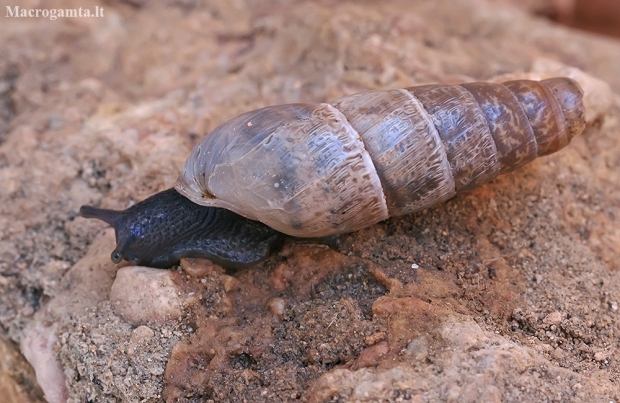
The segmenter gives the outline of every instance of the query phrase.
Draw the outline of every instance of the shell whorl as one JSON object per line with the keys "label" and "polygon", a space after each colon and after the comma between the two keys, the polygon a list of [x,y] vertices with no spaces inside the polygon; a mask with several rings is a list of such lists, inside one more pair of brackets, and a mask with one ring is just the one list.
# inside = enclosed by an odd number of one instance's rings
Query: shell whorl
{"label": "shell whorl", "polygon": [[454,86],[428,85],[388,91],[370,91],[345,97],[328,104],[295,104],[271,106],[241,115],[218,127],[197,145],[186,162],[175,188],[197,204],[226,208],[252,219],[258,220],[281,232],[296,236],[314,237],[354,231],[388,218],[414,212],[444,201],[461,191],[469,190],[535,159],[561,149],[586,127],[581,88],[569,78],[552,78],[541,81],[516,80],[500,84],[471,83]]}

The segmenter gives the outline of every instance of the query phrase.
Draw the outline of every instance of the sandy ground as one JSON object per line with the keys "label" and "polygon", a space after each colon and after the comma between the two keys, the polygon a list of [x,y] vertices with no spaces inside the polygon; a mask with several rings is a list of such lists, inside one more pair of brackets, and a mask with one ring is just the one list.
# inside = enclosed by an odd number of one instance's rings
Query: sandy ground
{"label": "sandy ground", "polygon": [[[205,2],[188,0],[150,3],[139,1],[40,2],[38,7],[105,7],[104,19],[1,19],[0,41],[0,391],[12,402],[49,402],[356,401],[473,402],[620,401],[619,319],[620,289],[620,102],[561,153],[544,158],[435,208],[384,222],[341,238],[334,250],[317,244],[288,243],[270,259],[250,269],[228,272],[205,261],[187,261],[169,271],[114,266],[109,259],[115,240],[105,224],[76,217],[82,203],[121,209],[173,184],[191,147],[208,131],[239,113],[270,104],[293,102],[321,102],[366,89],[396,88],[432,82],[459,83],[529,69],[535,58],[544,57],[574,66],[608,82],[615,93],[620,92],[620,42],[563,28],[501,2],[468,1],[364,2],[245,1]],[[38,389],[34,373],[19,351],[35,366]]]}

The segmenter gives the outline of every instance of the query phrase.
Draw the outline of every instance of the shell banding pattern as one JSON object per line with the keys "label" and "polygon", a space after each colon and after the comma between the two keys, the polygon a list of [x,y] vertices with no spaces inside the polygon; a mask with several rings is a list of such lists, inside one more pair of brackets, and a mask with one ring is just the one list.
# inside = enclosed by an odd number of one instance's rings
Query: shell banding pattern
{"label": "shell banding pattern", "polygon": [[276,105],[245,113],[219,126],[196,146],[187,160],[176,185],[179,192],[198,204],[226,208],[251,219],[259,220],[277,230],[295,236],[316,237],[354,231],[386,219],[424,209],[453,197],[456,193],[472,189],[503,173],[516,169],[538,157],[560,150],[585,128],[585,113],[582,102],[582,90],[574,80],[560,77],[541,81],[517,80],[499,84],[480,82],[457,85],[427,85],[387,91],[370,91],[345,97],[330,103]]}

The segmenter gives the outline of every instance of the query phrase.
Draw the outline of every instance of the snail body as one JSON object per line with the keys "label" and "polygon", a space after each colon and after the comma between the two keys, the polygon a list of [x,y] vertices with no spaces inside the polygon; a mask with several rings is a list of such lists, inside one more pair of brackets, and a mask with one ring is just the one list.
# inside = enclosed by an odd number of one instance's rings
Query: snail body
{"label": "snail body", "polygon": [[[355,231],[391,217],[405,215],[445,201],[460,192],[470,190],[504,173],[518,168],[538,157],[552,153],[564,147],[586,127],[581,87],[572,79],[560,77],[540,81],[518,80],[498,84],[479,82],[453,86],[427,85],[387,91],[372,91],[351,95],[330,103],[275,105],[249,112],[232,119],[215,129],[196,146],[186,161],[175,187],[177,193],[205,209],[226,210],[226,214],[210,212],[215,218],[199,228],[190,225],[187,231],[209,238],[210,251],[201,256],[218,255],[217,241],[224,247],[254,249],[256,253],[225,254],[224,265],[233,266],[249,265],[265,257],[279,238],[278,232],[297,237],[322,237]],[[183,224],[170,231],[164,226],[155,227],[159,233],[126,236],[128,229],[115,225],[118,244],[113,260],[123,259],[127,250],[142,250],[139,261],[169,263],[180,257],[200,255],[201,241],[179,250],[179,239],[185,239]],[[152,202],[123,211],[125,221],[152,215]],[[104,219],[91,207],[86,207],[84,215]],[[158,248],[148,247],[150,235],[157,242]],[[158,202],[157,212],[167,211],[165,205]],[[170,223],[174,222],[174,214],[166,212]],[[214,231],[224,238],[214,242]],[[217,232],[221,226],[229,230]],[[140,246],[131,246],[139,240]]]}
{"label": "snail body", "polygon": [[106,222],[115,228],[117,246],[111,255],[112,262],[119,264],[124,259],[135,265],[142,265],[161,268],[172,267],[183,257],[198,258],[205,258],[226,267],[243,268],[259,262],[269,255],[282,238],[281,234],[259,222],[246,219],[228,210],[197,205],[181,195],[173,188],[158,193],[122,211],[95,208],[90,206],[81,206],[80,215],[87,218],[95,218]]}

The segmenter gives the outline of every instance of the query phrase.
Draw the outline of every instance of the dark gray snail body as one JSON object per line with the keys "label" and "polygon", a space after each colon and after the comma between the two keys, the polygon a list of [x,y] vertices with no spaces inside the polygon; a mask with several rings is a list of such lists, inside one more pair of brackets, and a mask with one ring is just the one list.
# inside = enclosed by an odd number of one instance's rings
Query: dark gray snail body
{"label": "dark gray snail body", "polygon": [[240,268],[249,266],[263,260],[282,239],[282,234],[257,221],[249,220],[225,209],[200,206],[193,203],[173,189],[168,189],[152,196],[123,211],[116,211],[83,206],[80,210],[80,215],[87,218],[96,218],[106,222],[115,228],[117,247],[111,254],[112,261],[119,264],[124,259],[132,264],[163,268],[170,267],[178,263],[181,257],[206,258],[225,267]]}
{"label": "dark gray snail body", "polygon": [[[500,84],[472,83],[454,86],[428,85],[388,91],[371,91],[346,97],[328,104],[295,104],[271,106],[240,115],[217,128],[197,145],[187,160],[175,187],[179,193],[205,208],[224,208],[252,220],[260,221],[279,232],[298,237],[319,237],[355,231],[391,217],[406,214],[432,206],[489,181],[498,175],[518,168],[538,157],[552,153],[564,147],[585,128],[585,114],[580,86],[569,78],[553,78],[541,81],[517,80]],[[227,232],[225,236],[235,237],[234,232]],[[207,235],[211,229],[207,226],[203,230]]]}

